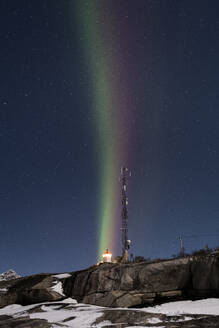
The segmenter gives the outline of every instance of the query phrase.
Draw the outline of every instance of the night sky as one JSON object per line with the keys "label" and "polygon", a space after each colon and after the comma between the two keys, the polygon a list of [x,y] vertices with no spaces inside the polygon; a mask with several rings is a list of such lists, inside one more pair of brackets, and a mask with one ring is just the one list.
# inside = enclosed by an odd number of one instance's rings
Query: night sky
{"label": "night sky", "polygon": [[[215,0],[125,0],[100,1],[96,0],[0,0],[0,79],[1,83],[0,100],[0,200],[1,229],[0,250],[0,273],[11,268],[23,275],[41,272],[64,272],[85,268],[97,262],[102,237],[115,256],[121,253],[120,233],[120,165],[127,165],[133,173],[128,185],[129,207],[129,236],[132,241],[131,254],[154,258],[170,257],[179,252],[179,235],[182,235],[186,253],[206,246],[215,247],[219,245],[219,24],[219,2]],[[101,209],[106,212],[102,218]]]}

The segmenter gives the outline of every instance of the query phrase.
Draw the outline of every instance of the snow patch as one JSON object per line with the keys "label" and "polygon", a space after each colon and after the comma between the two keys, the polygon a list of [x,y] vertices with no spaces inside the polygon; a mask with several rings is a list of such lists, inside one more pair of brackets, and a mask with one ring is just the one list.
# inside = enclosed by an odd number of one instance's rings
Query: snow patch
{"label": "snow patch", "polygon": [[[63,309],[56,310],[56,307],[54,303],[54,307],[49,306],[49,308],[43,305],[42,308],[43,312],[36,313],[32,313],[29,315],[31,319],[44,319],[48,321],[50,323],[59,324],[63,324],[67,327],[76,328],[80,327],[81,328],[89,328],[96,320],[98,318],[102,316],[102,312],[98,311],[97,311],[96,307],[91,306],[87,306],[83,311],[79,305],[78,306],[74,308],[70,308],[66,307]],[[64,322],[63,321],[67,319],[70,319]]]}
{"label": "snow patch", "polygon": [[70,304],[77,304],[78,302],[74,299],[70,298],[66,298],[68,299],[65,299],[61,301],[59,301],[59,303]]}
{"label": "snow patch", "polygon": [[7,288],[0,288],[0,293],[5,293],[9,290]]}
{"label": "snow patch", "polygon": [[36,304],[28,305],[29,306],[24,306],[17,304],[12,304],[0,309],[0,315],[17,316],[24,313],[24,311],[27,311],[37,306]]}
{"label": "snow patch", "polygon": [[105,320],[107,321],[102,321],[102,322],[96,325],[93,325],[94,328],[100,328],[108,326],[115,326],[118,324],[114,324],[109,321]]}
{"label": "snow patch", "polygon": [[68,273],[64,273],[62,274],[54,275],[52,276],[58,279],[62,279],[71,277],[72,276]]}
{"label": "snow patch", "polygon": [[194,318],[187,316],[183,317],[184,318],[179,317],[175,319],[171,319],[170,322],[180,322],[193,320]]}
{"label": "snow patch", "polygon": [[215,315],[219,315],[219,299],[215,299],[214,298],[210,299],[207,299],[195,301],[185,301],[171,302],[163,304],[159,306],[152,307],[148,307],[141,310],[145,312],[156,313],[160,313],[165,314],[171,316],[186,314],[198,314]]}
{"label": "snow patch", "polygon": [[160,323],[163,321],[158,318],[150,318],[152,319],[148,319],[147,322],[147,323],[151,324],[155,324]]}
{"label": "snow patch", "polygon": [[[24,306],[16,304],[10,305],[0,309],[0,315],[7,315],[12,316],[15,318],[24,317],[29,317],[32,319],[44,319],[53,324],[53,328],[61,327],[59,326],[62,325],[65,327],[78,328],[90,328],[92,324],[96,321],[96,319],[102,316],[102,308],[97,306],[79,304],[73,299],[69,298],[59,302],[48,302],[35,304]],[[28,313],[27,311],[40,306],[40,310],[45,312]],[[67,304],[67,306],[60,310],[60,304]],[[63,321],[67,319],[71,319],[64,322]],[[100,328],[101,325],[97,326]]]}
{"label": "snow patch", "polygon": [[52,289],[50,290],[54,291],[59,294],[63,296],[65,296],[64,292],[63,291],[62,282],[57,282],[59,283],[55,282],[56,284],[50,288]]}

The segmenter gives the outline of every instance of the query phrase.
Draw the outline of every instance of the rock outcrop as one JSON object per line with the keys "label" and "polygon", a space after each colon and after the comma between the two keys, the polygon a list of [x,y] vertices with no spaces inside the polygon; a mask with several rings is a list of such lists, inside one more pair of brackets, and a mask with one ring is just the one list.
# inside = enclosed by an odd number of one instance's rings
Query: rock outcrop
{"label": "rock outcrop", "polygon": [[56,301],[64,299],[65,297],[63,294],[61,289],[54,288],[59,284],[60,284],[62,279],[58,279],[55,275],[47,274],[40,274],[16,279],[8,281],[4,281],[0,282],[0,307],[3,307],[7,305],[16,303],[17,304],[26,305],[38,303],[48,301]]}
{"label": "rock outcrop", "polygon": [[76,299],[79,302],[109,307],[143,307],[168,301],[172,301],[190,299],[198,299],[210,297],[219,297],[219,254],[209,255],[162,261],[155,263],[146,263],[114,264],[106,263],[99,266],[95,265],[87,269],[69,274],[62,274],[58,275],[50,274],[42,274],[6,281],[0,282],[0,307],[15,303],[23,305],[33,304],[42,302],[59,301],[69,297]]}
{"label": "rock outcrop", "polygon": [[16,279],[22,277],[16,273],[13,269],[10,269],[9,271],[1,273],[0,276],[0,281],[6,281]]}
{"label": "rock outcrop", "polygon": [[204,256],[181,258],[183,259],[168,260],[157,263],[118,264],[103,264],[99,266],[95,266],[83,271],[74,273],[72,277],[65,280],[64,285],[64,290],[65,294],[76,299],[80,302],[110,307],[141,307],[173,300],[196,299],[210,297],[219,297],[219,255]]}

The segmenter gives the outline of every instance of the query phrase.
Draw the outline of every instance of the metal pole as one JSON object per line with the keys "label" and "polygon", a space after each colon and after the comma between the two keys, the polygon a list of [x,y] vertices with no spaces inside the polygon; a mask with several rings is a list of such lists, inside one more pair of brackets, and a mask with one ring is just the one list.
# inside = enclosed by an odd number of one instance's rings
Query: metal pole
{"label": "metal pole", "polygon": [[127,188],[127,180],[130,175],[130,171],[126,167],[122,167],[121,170],[121,183],[122,203],[122,211],[121,215],[122,219],[122,251],[124,255],[128,250],[130,245],[130,241],[128,239],[128,207]]}
{"label": "metal pole", "polygon": [[180,256],[182,256],[183,258],[184,254],[183,242],[181,234],[179,237],[180,245]]}

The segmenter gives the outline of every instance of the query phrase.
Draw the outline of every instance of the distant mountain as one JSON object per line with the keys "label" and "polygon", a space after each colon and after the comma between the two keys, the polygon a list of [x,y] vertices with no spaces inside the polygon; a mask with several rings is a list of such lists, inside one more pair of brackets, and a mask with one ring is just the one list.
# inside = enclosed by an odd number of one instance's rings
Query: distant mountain
{"label": "distant mountain", "polygon": [[13,269],[10,269],[10,270],[1,274],[0,275],[0,281],[6,281],[19,278],[22,277],[16,273]]}

